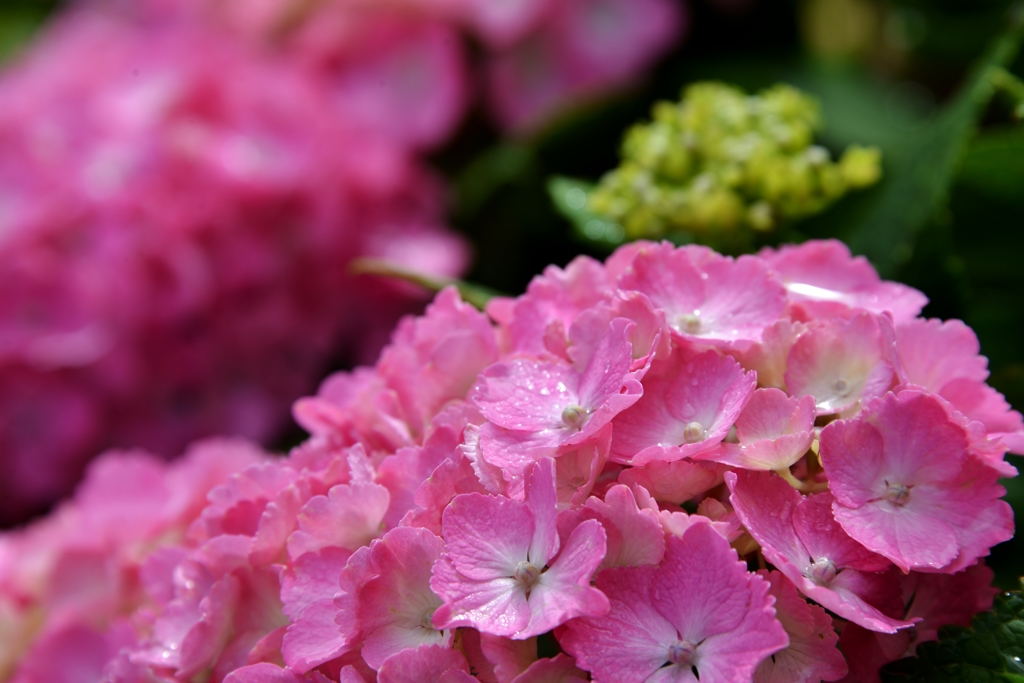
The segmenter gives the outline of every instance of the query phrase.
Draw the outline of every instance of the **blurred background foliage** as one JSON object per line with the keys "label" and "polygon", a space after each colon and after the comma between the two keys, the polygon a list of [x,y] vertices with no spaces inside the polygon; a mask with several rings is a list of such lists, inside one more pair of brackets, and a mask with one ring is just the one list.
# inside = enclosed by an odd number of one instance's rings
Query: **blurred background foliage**
{"label": "blurred background foliage", "polygon": [[[595,180],[618,164],[620,137],[631,124],[647,119],[655,100],[676,100],[685,84],[715,78],[753,91],[786,81],[820,100],[825,124],[820,140],[835,156],[851,142],[882,148],[884,179],[872,189],[847,196],[814,218],[785,226],[766,242],[837,236],[871,259],[885,277],[916,286],[930,297],[925,316],[962,319],[977,332],[992,373],[990,381],[1019,411],[1024,405],[1024,126],[1017,125],[1013,88],[996,88],[985,64],[1002,64],[1009,73],[1024,76],[1024,61],[1016,49],[1024,23],[1024,8],[1007,0],[686,0],[687,38],[646,81],[619,96],[574,112],[529,139],[503,140],[480,111],[470,115],[458,136],[430,159],[451,182],[450,221],[476,244],[477,260],[469,280],[503,292],[517,293],[548,263],[563,264],[581,252],[601,257],[610,249],[607,240],[588,240],[559,213],[546,188],[553,175]],[[4,0],[0,5],[0,57],[9,58],[57,4],[51,0]],[[992,561],[1000,585],[1013,587],[1024,563],[1024,534],[994,550]],[[1024,510],[1024,478],[1005,482],[1019,520]],[[1024,459],[1010,456],[1020,469]]]}

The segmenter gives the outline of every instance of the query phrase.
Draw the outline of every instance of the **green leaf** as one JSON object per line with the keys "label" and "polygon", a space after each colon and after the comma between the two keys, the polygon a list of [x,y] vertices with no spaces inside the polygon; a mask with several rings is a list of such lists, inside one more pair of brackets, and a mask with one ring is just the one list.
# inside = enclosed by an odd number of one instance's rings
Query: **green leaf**
{"label": "green leaf", "polygon": [[862,206],[848,206],[858,225],[848,236],[851,249],[868,257],[884,277],[890,277],[911,255],[917,235],[945,206],[949,190],[981,116],[996,90],[991,75],[1014,59],[1024,35],[1024,12],[1016,11],[1012,17],[1009,27],[993,44],[954,99],[926,124],[906,136],[905,142],[894,149],[895,154],[887,156],[891,163],[885,170],[886,180],[871,192],[865,193]]}
{"label": "green leaf", "polygon": [[980,135],[973,141],[963,162],[957,179],[957,183],[989,198],[1013,204],[1024,204],[1024,126],[1014,128],[1000,128]]}
{"label": "green leaf", "polygon": [[885,683],[957,683],[961,682],[996,683],[1024,683],[1024,596],[1020,591],[1004,592],[995,598],[992,611],[974,616],[971,628],[947,627],[939,630],[939,641],[923,643],[917,647],[917,656],[896,661],[884,666],[880,676]]}
{"label": "green leaf", "polygon": [[548,191],[557,210],[570,221],[576,235],[579,239],[604,248],[611,249],[617,247],[624,241],[625,233],[622,227],[616,223],[596,215],[587,210],[589,195],[595,186],[593,183],[561,176],[554,176],[548,180]]}

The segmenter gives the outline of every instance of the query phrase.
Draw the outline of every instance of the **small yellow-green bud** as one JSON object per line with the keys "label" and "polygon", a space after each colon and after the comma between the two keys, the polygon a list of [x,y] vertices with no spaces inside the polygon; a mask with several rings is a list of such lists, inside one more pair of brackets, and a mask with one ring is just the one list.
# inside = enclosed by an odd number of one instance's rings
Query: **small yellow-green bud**
{"label": "small yellow-green bud", "polygon": [[823,126],[819,106],[813,98],[784,83],[752,95],[720,82],[699,82],[686,88],[680,103],[660,102],[653,106],[651,122],[632,126],[623,138],[621,166],[605,175],[589,197],[588,209],[623,227],[628,238],[656,238],[671,233],[688,233],[705,242],[734,243],[755,231],[769,232],[783,222],[820,212],[851,189],[876,183],[881,174],[880,153],[876,148],[851,147],[835,162],[827,149],[814,144],[814,134]]}
{"label": "small yellow-green bud", "polygon": [[881,176],[881,151],[876,147],[850,146],[843,154],[840,160],[840,166],[843,178],[848,186],[852,188],[860,188],[869,186],[877,182]]}

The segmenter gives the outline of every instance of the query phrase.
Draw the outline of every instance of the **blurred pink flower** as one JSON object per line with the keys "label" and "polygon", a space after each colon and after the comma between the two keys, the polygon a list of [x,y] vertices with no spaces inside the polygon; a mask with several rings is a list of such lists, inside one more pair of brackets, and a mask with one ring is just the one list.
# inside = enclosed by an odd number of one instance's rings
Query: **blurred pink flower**
{"label": "blurred pink flower", "polygon": [[15,519],[69,491],[87,458],[107,446],[140,446],[169,455],[203,434],[226,433],[267,440],[283,426],[288,404],[308,389],[340,353],[370,360],[399,315],[414,308],[414,298],[400,287],[346,274],[346,264],[357,255],[379,256],[440,275],[456,275],[467,263],[466,245],[441,226],[440,186],[387,131],[371,135],[357,117],[330,108],[330,95],[318,77],[294,65],[265,58],[200,27],[179,24],[153,29],[82,11],[59,19],[27,54],[0,77],[0,284],[0,464],[9,475],[0,479],[0,521]]}

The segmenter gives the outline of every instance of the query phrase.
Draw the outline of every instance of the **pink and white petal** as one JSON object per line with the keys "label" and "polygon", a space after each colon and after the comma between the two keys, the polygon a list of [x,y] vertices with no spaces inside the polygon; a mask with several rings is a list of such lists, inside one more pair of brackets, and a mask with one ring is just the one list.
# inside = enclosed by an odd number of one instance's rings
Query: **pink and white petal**
{"label": "pink and white petal", "polygon": [[781,569],[784,562],[794,566],[798,574],[809,568],[812,559],[798,536],[793,523],[794,514],[804,497],[775,473],[741,471],[725,473],[725,481],[731,493],[730,502],[749,533],[761,546],[766,558]]}
{"label": "pink and white petal", "polygon": [[755,389],[735,424],[738,438],[741,444],[753,443],[764,440],[774,440],[781,436],[805,433],[813,429],[815,416],[813,397],[791,397],[777,389]]}
{"label": "pink and white petal", "polygon": [[678,639],[676,629],[653,606],[649,588],[655,569],[651,567],[615,568],[603,571],[597,576],[596,588],[609,596],[610,612],[602,617],[581,617],[568,622],[564,631],[558,637],[563,650],[575,657],[579,667],[590,672],[595,680],[617,681],[623,683],[643,683],[667,662],[668,647]]}
{"label": "pink and white petal", "polygon": [[887,465],[883,436],[876,427],[860,419],[850,420],[840,420],[829,424],[821,431],[819,452],[823,468],[828,476],[830,490],[841,504],[850,507],[858,507],[884,495],[883,468]]}
{"label": "pink and white petal", "polygon": [[960,320],[941,321],[936,319],[916,319],[896,327],[896,340],[899,356],[905,374],[904,383],[918,385],[938,394],[949,382],[958,379],[966,379],[984,383],[988,376],[987,359],[979,355],[980,347],[976,334]]}
{"label": "pink and white petal", "polygon": [[757,573],[770,582],[770,594],[775,597],[776,617],[789,635],[789,644],[787,648],[762,661],[755,672],[754,683],[817,683],[821,681],[837,681],[847,674],[848,668],[841,652],[837,649],[838,637],[830,617],[821,607],[808,603],[787,578],[778,572],[761,570]]}
{"label": "pink and white petal", "polygon": [[940,509],[931,509],[937,506],[917,504],[921,497],[920,487],[916,487],[911,494],[914,498],[914,503],[900,507],[884,499],[868,503],[856,509],[844,507],[838,500],[832,505],[835,518],[849,535],[870,550],[886,557],[904,571],[923,568],[940,569],[950,564],[959,554],[959,545],[955,529],[942,519],[932,516]]}
{"label": "pink and white petal", "polygon": [[807,496],[798,505],[793,514],[793,525],[797,535],[812,558],[827,558],[839,568],[851,568],[868,572],[876,572],[886,570],[890,565],[889,559],[872,552],[851,538],[835,520],[832,508],[834,497],[828,492]]}
{"label": "pink and white petal", "polygon": [[417,648],[405,650],[385,660],[378,672],[378,683],[425,683],[431,681],[439,681],[446,672],[462,672],[468,674],[469,670],[464,656],[458,651],[438,645],[425,645]]}
{"label": "pink and white petal", "polygon": [[587,500],[585,508],[595,513],[607,532],[608,551],[600,567],[655,565],[661,563],[665,550],[664,534],[657,511],[639,508],[632,490],[624,485],[615,485],[607,491],[603,500],[593,497]]}
{"label": "pink and white petal", "polygon": [[496,425],[508,429],[531,432],[540,430],[563,428],[562,413],[567,406],[580,404],[578,389],[579,374],[569,365],[526,359],[515,359],[508,363],[496,363],[483,372],[470,395],[486,419]]}
{"label": "pink and white petal", "polygon": [[431,586],[432,590],[444,600],[444,604],[435,611],[432,621],[435,629],[450,629],[462,626],[474,627],[483,632],[495,635],[510,636],[526,627],[531,615],[525,591],[522,584],[509,576],[487,580],[473,580],[459,574],[450,561],[443,557],[434,565]]}
{"label": "pink and white petal", "polygon": [[609,608],[608,599],[603,593],[590,585],[592,576],[604,557],[606,549],[605,532],[600,523],[595,520],[588,520],[577,526],[570,535],[561,553],[550,568],[540,576],[530,593],[529,602],[532,614],[529,624],[512,637],[519,639],[527,638],[545,633],[577,616],[598,616],[606,613]]}
{"label": "pink and white petal", "polygon": [[788,355],[785,379],[787,389],[794,396],[812,395],[815,399],[818,414],[838,413],[853,406],[859,401],[883,394],[892,384],[895,372],[883,353],[881,332],[876,316],[862,312],[853,316],[850,320],[830,319],[814,325],[795,341]]}
{"label": "pink and white petal", "polygon": [[345,635],[335,622],[338,612],[334,599],[339,589],[339,578],[350,553],[346,549],[326,548],[319,553],[305,553],[283,573],[281,595],[285,613],[291,621],[284,635],[281,651],[284,663],[292,670],[301,674],[343,654],[348,648]]}
{"label": "pink and white petal", "polygon": [[941,400],[933,395],[907,389],[897,394],[889,394],[865,406],[863,418],[870,419],[882,435],[885,442],[886,463],[885,474],[904,484],[945,480],[956,477],[965,461],[968,442],[964,427],[951,418]]}
{"label": "pink and white petal", "polygon": [[390,502],[390,495],[385,487],[367,482],[366,484],[341,485],[332,487],[326,496],[314,496],[304,506],[298,518],[298,529],[288,538],[288,553],[293,560],[308,552],[315,552],[327,547],[339,547],[352,551],[366,544],[381,533],[381,526]]}
{"label": "pink and white petal", "polygon": [[713,463],[699,463],[688,460],[679,460],[673,462],[655,461],[643,466],[624,469],[619,475],[618,481],[636,490],[637,486],[643,487],[659,502],[679,505],[707,491],[721,483],[725,468]]}
{"label": "pink and white petal", "polygon": [[536,567],[543,568],[558,553],[560,541],[557,530],[558,504],[555,473],[555,461],[550,458],[543,458],[528,471],[526,485],[526,505],[534,520],[533,534],[528,553],[529,561]]}
{"label": "pink and white petal", "polygon": [[749,578],[749,588],[745,591],[748,597],[748,603],[741,622],[728,632],[711,634],[697,649],[693,663],[702,682],[719,683],[751,679],[759,664],[763,659],[787,647],[790,641],[788,634],[775,615],[774,600],[769,594],[769,583],[759,576],[752,574]]}
{"label": "pink and white petal", "polygon": [[447,545],[446,557],[461,574],[470,579],[484,581],[499,577],[511,577],[520,561],[526,560],[535,531],[534,518],[526,505],[506,498],[471,493],[456,496],[445,511],[442,518],[443,537]]}
{"label": "pink and white petal", "polygon": [[652,579],[651,592],[655,607],[677,630],[682,640],[698,643],[716,634],[728,633],[744,622],[749,609],[758,609],[751,606],[751,577],[727,541],[712,528],[710,524],[693,524],[681,538],[672,536],[667,537],[665,559]]}

